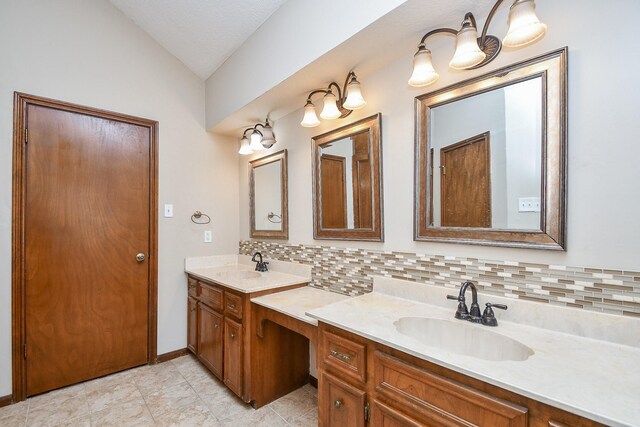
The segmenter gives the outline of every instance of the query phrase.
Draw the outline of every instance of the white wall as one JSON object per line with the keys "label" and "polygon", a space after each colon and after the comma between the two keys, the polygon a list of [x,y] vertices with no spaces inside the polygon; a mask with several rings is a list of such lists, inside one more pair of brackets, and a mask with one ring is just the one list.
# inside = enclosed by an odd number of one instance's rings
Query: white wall
{"label": "white wall", "polygon": [[[538,14],[548,26],[548,35],[532,46],[515,50],[505,49],[495,61],[480,70],[455,72],[446,69],[455,45],[451,37],[439,37],[428,43],[442,79],[435,85],[427,89],[412,88],[407,85],[417,39],[397,46],[407,52],[404,56],[361,81],[367,106],[341,121],[323,121],[320,127],[309,129],[300,126],[301,109],[277,121],[274,126],[278,142],[273,150],[289,149],[289,183],[290,243],[317,244],[474,257],[489,259],[526,261],[565,265],[606,267],[639,271],[638,242],[640,238],[640,166],[640,145],[637,140],[640,129],[637,113],[636,70],[640,68],[640,48],[633,25],[628,25],[628,17],[640,15],[640,3],[636,0],[619,0],[614,4],[591,0],[538,0],[537,5]],[[486,247],[413,241],[413,220],[414,96],[565,46],[569,46],[569,88],[568,111],[569,124],[568,251],[562,252]],[[382,141],[383,147],[385,243],[324,241],[314,241],[312,232],[311,137],[370,115],[382,111]],[[240,174],[241,238],[248,239],[248,180]],[[498,11],[490,32],[502,37],[506,34],[508,5]],[[246,167],[247,157],[240,157],[240,166]],[[477,19],[482,26],[484,16]],[[304,105],[303,94],[299,104]]]}
{"label": "white wall", "polygon": [[[13,91],[19,91],[151,119],[159,121],[159,203],[173,203],[175,218],[159,218],[159,255],[158,354],[186,347],[186,281],[183,271],[183,257],[223,253],[237,253],[238,229],[238,212],[236,144],[227,138],[214,137],[204,131],[204,83],[176,59],[165,51],[109,3],[103,0],[59,0],[54,2],[42,0],[2,0],[0,6],[0,194],[0,396],[11,394],[11,200]],[[209,214],[213,220],[208,227],[191,224],[190,214],[197,209]],[[203,229],[213,229],[214,244],[202,244]]]}

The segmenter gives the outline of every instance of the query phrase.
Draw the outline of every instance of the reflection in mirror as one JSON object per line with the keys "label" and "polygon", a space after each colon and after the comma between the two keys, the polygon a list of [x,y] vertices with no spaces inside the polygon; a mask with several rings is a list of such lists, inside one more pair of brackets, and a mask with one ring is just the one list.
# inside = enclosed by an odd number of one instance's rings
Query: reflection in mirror
{"label": "reflection in mirror", "polygon": [[281,238],[288,239],[287,191],[287,152],[285,150],[250,162],[250,205],[251,237]]}
{"label": "reflection in mirror", "polygon": [[454,242],[489,245],[564,250],[566,219],[566,48],[560,50],[465,81],[416,98],[415,209],[415,240]]}
{"label": "reflection in mirror", "polygon": [[314,210],[315,238],[382,241],[381,185],[380,176],[381,167],[380,158],[380,149],[379,114],[314,138]]}
{"label": "reflection in mirror", "polygon": [[490,228],[520,230],[541,230],[540,208],[542,179],[541,172],[542,148],[542,77],[532,78],[432,108],[430,112],[430,147],[433,187],[429,194],[433,208],[431,222],[432,226]]}

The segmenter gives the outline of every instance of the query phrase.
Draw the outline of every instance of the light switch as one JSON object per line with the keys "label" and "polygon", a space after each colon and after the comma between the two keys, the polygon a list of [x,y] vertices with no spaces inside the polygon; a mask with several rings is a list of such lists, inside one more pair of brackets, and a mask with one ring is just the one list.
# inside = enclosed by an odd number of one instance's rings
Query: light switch
{"label": "light switch", "polygon": [[164,207],[164,216],[165,218],[169,218],[173,217],[173,205],[171,204],[165,204]]}
{"label": "light switch", "polygon": [[519,207],[518,212],[540,212],[541,208],[540,197],[529,197],[527,198],[519,198]]}
{"label": "light switch", "polygon": [[211,243],[212,241],[212,232],[211,230],[208,230],[204,231],[204,242],[207,243]]}

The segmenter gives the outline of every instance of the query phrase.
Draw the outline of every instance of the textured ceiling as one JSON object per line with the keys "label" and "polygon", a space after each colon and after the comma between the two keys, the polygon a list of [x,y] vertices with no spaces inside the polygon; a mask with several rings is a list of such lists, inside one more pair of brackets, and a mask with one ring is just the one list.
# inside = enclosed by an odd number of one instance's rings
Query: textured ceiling
{"label": "textured ceiling", "polygon": [[287,0],[113,0],[109,1],[200,77],[206,79],[265,21]]}

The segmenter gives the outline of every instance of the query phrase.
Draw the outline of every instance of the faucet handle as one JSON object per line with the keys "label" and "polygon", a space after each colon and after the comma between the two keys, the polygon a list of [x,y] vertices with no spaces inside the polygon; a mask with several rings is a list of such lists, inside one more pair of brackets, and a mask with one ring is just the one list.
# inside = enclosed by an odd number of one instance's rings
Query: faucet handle
{"label": "faucet handle", "polygon": [[460,299],[461,297],[460,296],[448,295],[447,294],[447,299],[452,300],[460,301],[462,299]]}
{"label": "faucet handle", "polygon": [[459,302],[458,305],[457,310],[455,314],[455,318],[459,319],[463,319],[465,320],[469,318],[470,317],[467,306],[466,307],[465,299],[463,295],[457,296],[458,297],[451,295],[447,295],[447,299],[455,300]]}
{"label": "faucet handle", "polygon": [[483,314],[481,323],[486,326],[490,326],[494,327],[498,325],[497,319],[495,317],[492,307],[499,308],[497,309],[507,310],[507,305],[499,304],[485,303],[486,307]]}

